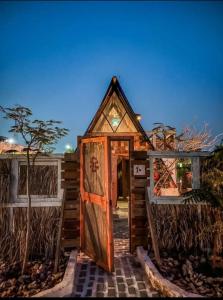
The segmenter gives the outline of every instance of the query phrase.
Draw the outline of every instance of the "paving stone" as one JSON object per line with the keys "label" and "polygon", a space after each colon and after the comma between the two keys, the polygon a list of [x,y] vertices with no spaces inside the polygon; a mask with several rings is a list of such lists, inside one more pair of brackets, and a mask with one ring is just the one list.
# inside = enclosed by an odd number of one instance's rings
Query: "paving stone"
{"label": "paving stone", "polygon": [[121,269],[117,269],[116,271],[116,275],[122,275]]}
{"label": "paving stone", "polygon": [[102,275],[106,272],[102,269],[99,269],[99,270],[98,274],[101,275]]}
{"label": "paving stone", "polygon": [[79,278],[78,283],[79,284],[83,284],[85,282],[85,278]]}
{"label": "paving stone", "polygon": [[95,274],[96,270],[97,269],[90,269],[90,275],[91,275]]}
{"label": "paving stone", "polygon": [[[117,228],[114,228],[114,261],[115,269],[113,273],[108,273],[98,266],[87,256],[82,253],[82,251],[78,257],[77,266],[76,290],[72,297],[126,297],[161,297],[161,295],[154,290],[146,279],[143,271],[136,257],[129,253],[129,245],[128,234],[126,234],[126,228],[128,228],[128,222],[127,217],[123,219],[121,211],[120,219],[116,213],[116,218],[114,223]],[[92,288],[96,283],[96,290]]]}
{"label": "paving stone", "polygon": [[127,286],[128,285],[133,285],[134,283],[133,279],[126,279]]}
{"label": "paving stone", "polygon": [[100,283],[104,283],[104,281],[105,281],[103,277],[98,277],[98,282]]}
{"label": "paving stone", "polygon": [[76,291],[78,292],[82,292],[83,290],[83,285],[77,285]]}
{"label": "paving stone", "polygon": [[138,288],[140,290],[144,290],[146,287],[144,283],[142,282],[137,282]]}
{"label": "paving stone", "polygon": [[142,275],[137,273],[136,275],[135,273],[135,279],[138,281],[143,281],[144,280]]}
{"label": "paving stone", "polygon": [[97,291],[105,291],[105,285],[102,283],[98,283],[97,286]]}
{"label": "paving stone", "polygon": [[136,294],[136,289],[133,287],[128,287],[128,290],[129,294]]}
{"label": "paving stone", "polygon": [[120,292],[119,295],[119,297],[127,297],[129,296],[125,293],[123,292]]}
{"label": "paving stone", "polygon": [[108,287],[114,287],[115,286],[114,281],[108,281]]}
{"label": "paving stone", "polygon": [[115,297],[116,296],[116,292],[115,288],[113,289],[109,288],[108,291],[108,296],[112,296]]}
{"label": "paving stone", "polygon": [[86,296],[88,297],[92,295],[92,290],[88,289],[85,295]]}
{"label": "paving stone", "polygon": [[147,291],[145,289],[144,291],[140,291],[140,297],[148,297]]}
{"label": "paving stone", "polygon": [[97,292],[96,295],[98,297],[104,297],[104,293],[100,292]]}
{"label": "paving stone", "polygon": [[81,267],[81,270],[86,270],[88,265],[87,264],[83,264]]}
{"label": "paving stone", "polygon": [[124,281],[123,277],[118,277],[117,275],[116,279],[117,283],[123,283]]}
{"label": "paving stone", "polygon": [[85,277],[86,275],[86,271],[81,271],[79,275],[79,277]]}
{"label": "paving stone", "polygon": [[117,284],[118,290],[121,292],[125,291],[125,285],[123,284]]}

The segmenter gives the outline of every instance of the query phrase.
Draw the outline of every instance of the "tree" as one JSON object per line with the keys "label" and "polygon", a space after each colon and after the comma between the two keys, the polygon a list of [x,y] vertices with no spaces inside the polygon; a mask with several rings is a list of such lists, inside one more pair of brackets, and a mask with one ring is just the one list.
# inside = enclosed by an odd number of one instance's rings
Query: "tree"
{"label": "tree", "polygon": [[205,150],[212,151],[220,141],[222,137],[223,133],[221,133],[215,136],[212,136],[211,132],[208,126],[208,124],[204,124],[203,128],[200,130],[198,130],[191,126],[184,128],[182,133],[180,135],[176,136],[177,144],[177,151],[203,151]]}
{"label": "tree", "polygon": [[147,134],[153,143],[156,150],[165,150],[184,151],[188,152],[193,151],[198,151],[207,150],[211,151],[219,142],[223,135],[223,132],[213,137],[209,128],[208,124],[204,124],[203,129],[199,130],[192,126],[185,127],[180,134],[176,135],[176,129],[168,125],[164,125],[163,123],[154,123],[155,127],[151,131],[147,131]]}
{"label": "tree", "polygon": [[31,167],[33,167],[36,159],[39,154],[52,152],[54,148],[52,147],[57,141],[68,133],[68,129],[64,128],[59,128],[57,125],[62,123],[59,121],[52,120],[44,121],[35,119],[31,121],[32,112],[29,108],[18,105],[11,108],[5,108],[0,105],[0,110],[3,114],[5,119],[8,119],[15,122],[15,125],[11,125],[9,132],[16,133],[20,135],[26,145],[25,152],[27,166],[26,181],[28,201],[27,210],[27,222],[26,231],[25,248],[22,267],[22,275],[25,272],[28,258],[29,256],[29,244],[31,221],[31,200],[30,181],[30,177]]}

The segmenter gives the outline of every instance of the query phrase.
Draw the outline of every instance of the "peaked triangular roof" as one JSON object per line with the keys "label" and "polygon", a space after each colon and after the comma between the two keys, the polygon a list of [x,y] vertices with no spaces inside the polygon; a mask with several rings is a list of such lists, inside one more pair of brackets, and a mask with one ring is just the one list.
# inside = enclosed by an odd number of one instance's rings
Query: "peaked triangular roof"
{"label": "peaked triangular roof", "polygon": [[96,125],[104,110],[107,106],[113,94],[115,93],[125,110],[127,114],[134,126],[137,132],[141,133],[144,139],[144,140],[149,141],[149,139],[143,128],[138,120],[137,121],[136,115],[133,110],[119,83],[117,78],[114,76],[111,81],[104,97],[95,115],[87,129],[84,135],[85,136],[92,132],[94,129]]}

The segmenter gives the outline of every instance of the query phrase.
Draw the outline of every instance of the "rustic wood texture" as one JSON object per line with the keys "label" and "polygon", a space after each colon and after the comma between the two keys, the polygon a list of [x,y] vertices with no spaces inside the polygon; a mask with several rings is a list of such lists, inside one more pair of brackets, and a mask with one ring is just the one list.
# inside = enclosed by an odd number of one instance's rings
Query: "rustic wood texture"
{"label": "rustic wood texture", "polygon": [[94,203],[84,202],[84,220],[85,224],[84,228],[85,240],[85,248],[84,246],[85,253],[89,254],[94,260],[98,264],[106,267],[108,264],[108,259],[107,246],[108,242],[107,227],[106,211],[103,211],[100,206]]}
{"label": "rustic wood texture", "polygon": [[[148,242],[148,229],[146,208],[145,191],[145,186],[148,185],[148,176],[149,172],[148,170],[149,166],[149,162],[147,159],[147,151],[133,151],[130,156],[130,163],[131,191],[130,212],[131,210],[130,217],[131,215],[130,222],[130,250],[133,254],[137,246],[142,246],[147,248]],[[141,176],[139,177],[134,175],[133,169],[135,164],[140,165],[144,164],[146,172],[145,176]]]}
{"label": "rustic wood texture", "polygon": [[[112,271],[114,269],[113,262],[113,245],[112,222],[112,211],[110,178],[111,174],[110,165],[110,142],[108,137],[100,137],[96,138],[81,139],[80,155],[80,163],[81,167],[80,171],[80,187],[81,197],[80,218],[81,240],[81,250],[94,259],[96,263],[108,271]],[[93,163],[92,162],[92,158],[94,158]]]}
{"label": "rustic wood texture", "polygon": [[74,153],[65,153],[63,162],[62,163],[61,185],[64,190],[64,204],[62,218],[61,246],[62,248],[67,249],[76,248],[80,248],[80,165],[79,152]]}
{"label": "rustic wood texture", "polygon": [[83,149],[84,151],[83,156],[84,154],[84,187],[86,192],[92,193],[98,195],[103,196],[105,192],[104,175],[105,170],[104,169],[104,145],[101,143],[93,143],[90,142],[85,144]]}

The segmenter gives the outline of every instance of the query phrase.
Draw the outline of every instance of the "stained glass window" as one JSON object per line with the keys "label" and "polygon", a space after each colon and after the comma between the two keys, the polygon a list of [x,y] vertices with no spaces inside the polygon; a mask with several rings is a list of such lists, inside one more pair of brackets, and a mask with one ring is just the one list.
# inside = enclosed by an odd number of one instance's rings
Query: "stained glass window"
{"label": "stained glass window", "polygon": [[135,127],[127,113],[124,107],[118,97],[116,93],[114,92],[111,97],[100,117],[97,122],[93,130],[93,132],[109,132],[107,133],[114,132],[137,132],[136,128]]}

